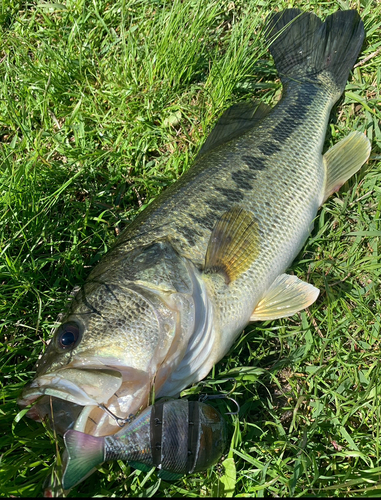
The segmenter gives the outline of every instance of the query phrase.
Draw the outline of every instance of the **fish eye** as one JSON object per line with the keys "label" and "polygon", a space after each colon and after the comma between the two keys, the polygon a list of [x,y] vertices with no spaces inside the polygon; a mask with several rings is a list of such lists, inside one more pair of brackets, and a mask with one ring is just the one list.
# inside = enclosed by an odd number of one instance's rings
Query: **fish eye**
{"label": "fish eye", "polygon": [[77,344],[80,337],[80,329],[79,325],[75,322],[71,321],[63,324],[59,327],[58,334],[58,342],[59,346],[63,349],[72,349]]}

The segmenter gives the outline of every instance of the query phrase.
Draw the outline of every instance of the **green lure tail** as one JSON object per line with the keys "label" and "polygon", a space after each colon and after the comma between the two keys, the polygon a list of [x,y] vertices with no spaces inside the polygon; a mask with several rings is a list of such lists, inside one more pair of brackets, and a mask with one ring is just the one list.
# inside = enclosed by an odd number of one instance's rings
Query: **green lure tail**
{"label": "green lure tail", "polygon": [[104,461],[104,437],[96,437],[80,432],[73,430],[68,430],[64,436],[64,440],[67,452],[67,460],[62,479],[62,486],[64,490],[68,490],[72,488],[94,472],[95,468]]}

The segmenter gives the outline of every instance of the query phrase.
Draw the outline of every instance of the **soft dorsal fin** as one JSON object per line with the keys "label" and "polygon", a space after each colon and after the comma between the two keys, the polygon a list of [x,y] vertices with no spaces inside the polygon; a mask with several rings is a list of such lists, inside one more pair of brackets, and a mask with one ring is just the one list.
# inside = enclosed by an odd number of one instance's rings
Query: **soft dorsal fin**
{"label": "soft dorsal fin", "polygon": [[255,321],[272,320],[290,316],[312,304],[317,298],[319,294],[319,289],[308,283],[304,282],[295,276],[286,274],[281,274],[275,280],[262,299],[255,308],[251,316],[250,321]]}
{"label": "soft dorsal fin", "polygon": [[246,271],[258,256],[260,243],[259,239],[258,222],[254,215],[250,212],[238,206],[235,206],[223,214],[216,224],[211,234],[206,254],[204,273],[207,274],[214,273],[221,274],[224,278],[227,284],[234,280],[241,274]]}
{"label": "soft dorsal fin", "polygon": [[271,107],[259,101],[253,101],[251,102],[242,102],[233,105],[225,111],[216,123],[212,131],[201,148],[196,158],[198,158],[221,144],[241,135],[253,127],[271,111]]}
{"label": "soft dorsal fin", "polygon": [[322,203],[333,193],[339,190],[342,185],[354,174],[356,173],[367,160],[370,154],[371,147],[369,139],[363,134],[359,132],[352,132],[347,136],[332,147],[323,155],[323,159],[326,170],[326,182],[324,196]]}

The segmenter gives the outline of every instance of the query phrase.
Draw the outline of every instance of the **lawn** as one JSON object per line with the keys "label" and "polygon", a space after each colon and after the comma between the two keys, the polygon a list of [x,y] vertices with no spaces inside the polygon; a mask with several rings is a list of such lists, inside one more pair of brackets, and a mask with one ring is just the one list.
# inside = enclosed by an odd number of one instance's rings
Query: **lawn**
{"label": "lawn", "polygon": [[[68,494],[74,496],[189,496],[379,496],[381,492],[381,373],[379,359],[381,352],[380,256],[381,170],[381,3],[376,0],[345,1],[291,0],[184,1],[134,0],[68,0],[64,2],[4,0],[0,6],[1,41],[0,58],[0,332],[1,413],[0,428],[0,496],[39,497],[47,477],[58,477],[63,442],[45,426],[28,419],[15,403],[23,387],[33,378],[35,364],[74,288],[80,285],[123,228],[161,192],[187,170],[218,116],[232,103],[255,98],[274,105],[281,95],[281,85],[262,35],[267,15],[276,8],[299,7],[323,17],[339,9],[357,8],[365,23],[366,39],[357,64],[349,78],[345,93],[332,112],[326,140],[326,149],[354,130],[365,132],[373,144],[369,163],[321,207],[310,237],[291,267],[293,273],[321,289],[317,303],[291,318],[250,325],[203,382],[185,391],[182,395],[215,394],[232,391],[240,407],[239,415],[226,416],[229,433],[229,448],[219,464],[207,471],[170,483],[159,479],[154,471],[145,474],[120,461],[103,464],[98,471]],[[224,413],[235,408],[230,401],[212,402]]]}

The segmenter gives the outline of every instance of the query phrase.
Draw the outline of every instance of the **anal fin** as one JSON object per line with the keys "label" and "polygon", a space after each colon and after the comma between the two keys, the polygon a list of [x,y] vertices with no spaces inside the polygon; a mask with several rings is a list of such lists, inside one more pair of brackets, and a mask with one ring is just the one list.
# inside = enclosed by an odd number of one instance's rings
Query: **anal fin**
{"label": "anal fin", "polygon": [[356,173],[367,160],[370,154],[371,147],[369,139],[363,134],[355,131],[351,133],[332,147],[323,155],[323,159],[326,169],[326,176],[327,174],[324,196],[322,203],[333,193],[339,190],[342,185],[353,175]]}
{"label": "anal fin", "polygon": [[216,273],[221,274],[224,278],[227,284],[234,280],[241,274],[246,271],[257,257],[259,253],[259,242],[258,221],[252,213],[236,205],[223,214],[214,227],[210,238],[206,254],[204,274]]}
{"label": "anal fin", "polygon": [[260,302],[258,303],[251,316],[250,321],[260,321],[277,319],[290,316],[314,303],[320,293],[319,289],[308,283],[304,282],[295,276],[286,274],[282,274],[277,277]]}

